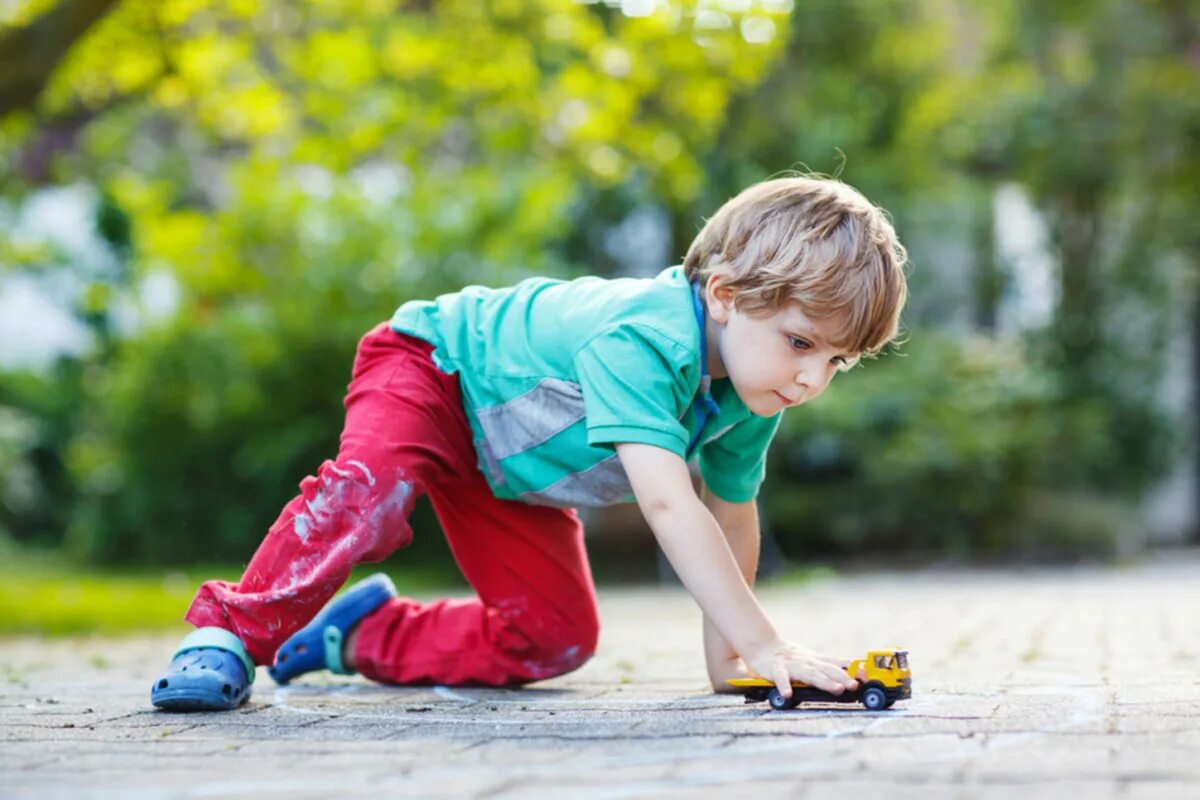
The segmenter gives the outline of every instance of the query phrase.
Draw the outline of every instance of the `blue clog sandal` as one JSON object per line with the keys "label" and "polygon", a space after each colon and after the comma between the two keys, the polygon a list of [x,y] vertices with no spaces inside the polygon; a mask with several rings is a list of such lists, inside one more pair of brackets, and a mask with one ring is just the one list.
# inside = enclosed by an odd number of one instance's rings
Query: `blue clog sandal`
{"label": "blue clog sandal", "polygon": [[201,711],[228,710],[238,707],[249,698],[255,673],[254,665],[240,640],[229,631],[215,627],[203,627],[197,629],[184,638],[165,672],[152,687],[151,701],[154,706],[171,711]]}
{"label": "blue clog sandal", "polygon": [[348,630],[369,614],[397,595],[391,579],[382,573],[361,581],[333,600],[306,626],[289,638],[277,651],[274,664],[268,671],[272,678],[281,685],[304,673],[322,669],[345,675],[354,673],[345,667],[342,657],[343,641]]}

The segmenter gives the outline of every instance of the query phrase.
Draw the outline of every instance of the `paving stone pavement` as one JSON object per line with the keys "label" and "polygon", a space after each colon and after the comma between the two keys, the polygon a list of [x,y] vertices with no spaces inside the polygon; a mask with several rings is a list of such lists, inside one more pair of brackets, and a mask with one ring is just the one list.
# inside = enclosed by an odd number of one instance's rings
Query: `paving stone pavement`
{"label": "paving stone pavement", "polygon": [[148,691],[179,635],[112,639],[0,639],[0,797],[238,798],[395,797],[436,798],[839,798],[1200,798],[1200,557],[1178,552],[1121,568],[917,571],[832,578],[799,586],[768,586],[759,593],[776,623],[798,642],[852,656],[872,647],[896,645],[910,649],[915,698],[881,713],[848,706],[809,706],[785,713],[707,692],[700,652],[700,614],[680,588],[601,590],[604,635],[597,656],[579,672],[521,690],[381,687],[354,676],[276,687],[261,668],[250,704],[235,713],[167,714],[148,706]]}

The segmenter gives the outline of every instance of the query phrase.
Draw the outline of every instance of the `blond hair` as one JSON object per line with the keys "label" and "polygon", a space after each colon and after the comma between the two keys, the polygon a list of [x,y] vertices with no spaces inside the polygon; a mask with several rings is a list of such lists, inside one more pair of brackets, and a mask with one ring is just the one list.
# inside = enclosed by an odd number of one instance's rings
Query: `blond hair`
{"label": "blond hair", "polygon": [[706,224],[689,247],[684,263],[686,275],[704,285],[712,274],[720,274],[734,293],[734,305],[741,312],[753,315],[772,314],[794,300],[808,316],[818,319],[840,317],[844,320],[831,345],[856,353],[875,354],[898,335],[899,317],[908,293],[903,269],[908,257],[886,214],[851,187],[837,180],[814,177],[785,177],[754,184],[724,204]]}

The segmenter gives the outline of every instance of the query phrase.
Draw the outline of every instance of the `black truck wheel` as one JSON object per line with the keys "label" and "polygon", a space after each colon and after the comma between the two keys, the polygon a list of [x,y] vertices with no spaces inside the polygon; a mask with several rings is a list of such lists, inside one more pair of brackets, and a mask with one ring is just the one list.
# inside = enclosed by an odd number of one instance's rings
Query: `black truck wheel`
{"label": "black truck wheel", "polygon": [[868,686],[862,693],[860,698],[863,705],[869,710],[875,711],[884,709],[888,705],[886,694],[883,689],[877,686]]}
{"label": "black truck wheel", "polygon": [[777,710],[785,710],[793,708],[798,704],[799,701],[794,692],[792,698],[786,698],[781,694],[777,688],[771,688],[768,694],[768,702],[772,709]]}

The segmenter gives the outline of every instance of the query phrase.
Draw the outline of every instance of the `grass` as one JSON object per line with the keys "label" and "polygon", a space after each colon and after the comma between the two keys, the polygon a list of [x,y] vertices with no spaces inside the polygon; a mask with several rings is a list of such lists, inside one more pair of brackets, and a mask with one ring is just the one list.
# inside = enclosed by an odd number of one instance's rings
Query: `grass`
{"label": "grass", "polygon": [[[237,580],[242,570],[240,565],[202,565],[181,570],[159,569],[93,569],[76,566],[60,556],[5,549],[0,555],[0,635],[31,634],[54,636],[86,634],[124,634],[181,628],[184,614],[198,585],[208,579]],[[463,586],[444,571],[396,570],[386,569],[404,593],[419,594],[459,590]],[[351,582],[381,569],[378,565],[366,565],[353,572]]]}
{"label": "grass", "polygon": [[764,581],[764,585],[791,587],[825,582],[837,577],[839,573],[833,567],[818,564],[810,565],[798,565],[790,564],[777,574],[772,576],[769,581]]}
{"label": "grass", "polygon": [[[101,569],[78,566],[59,554],[22,550],[0,539],[0,636],[25,634],[56,636],[88,634],[111,635],[181,629],[183,617],[198,586],[208,579],[238,580],[243,565],[198,565],[182,569],[157,569],[147,568]],[[377,571],[389,573],[402,593],[422,597],[466,590],[466,586],[448,558],[445,567],[395,566],[388,563],[362,565],[351,574],[351,582]],[[828,567],[792,567],[771,579],[770,584],[789,586],[825,580],[836,573]]]}

